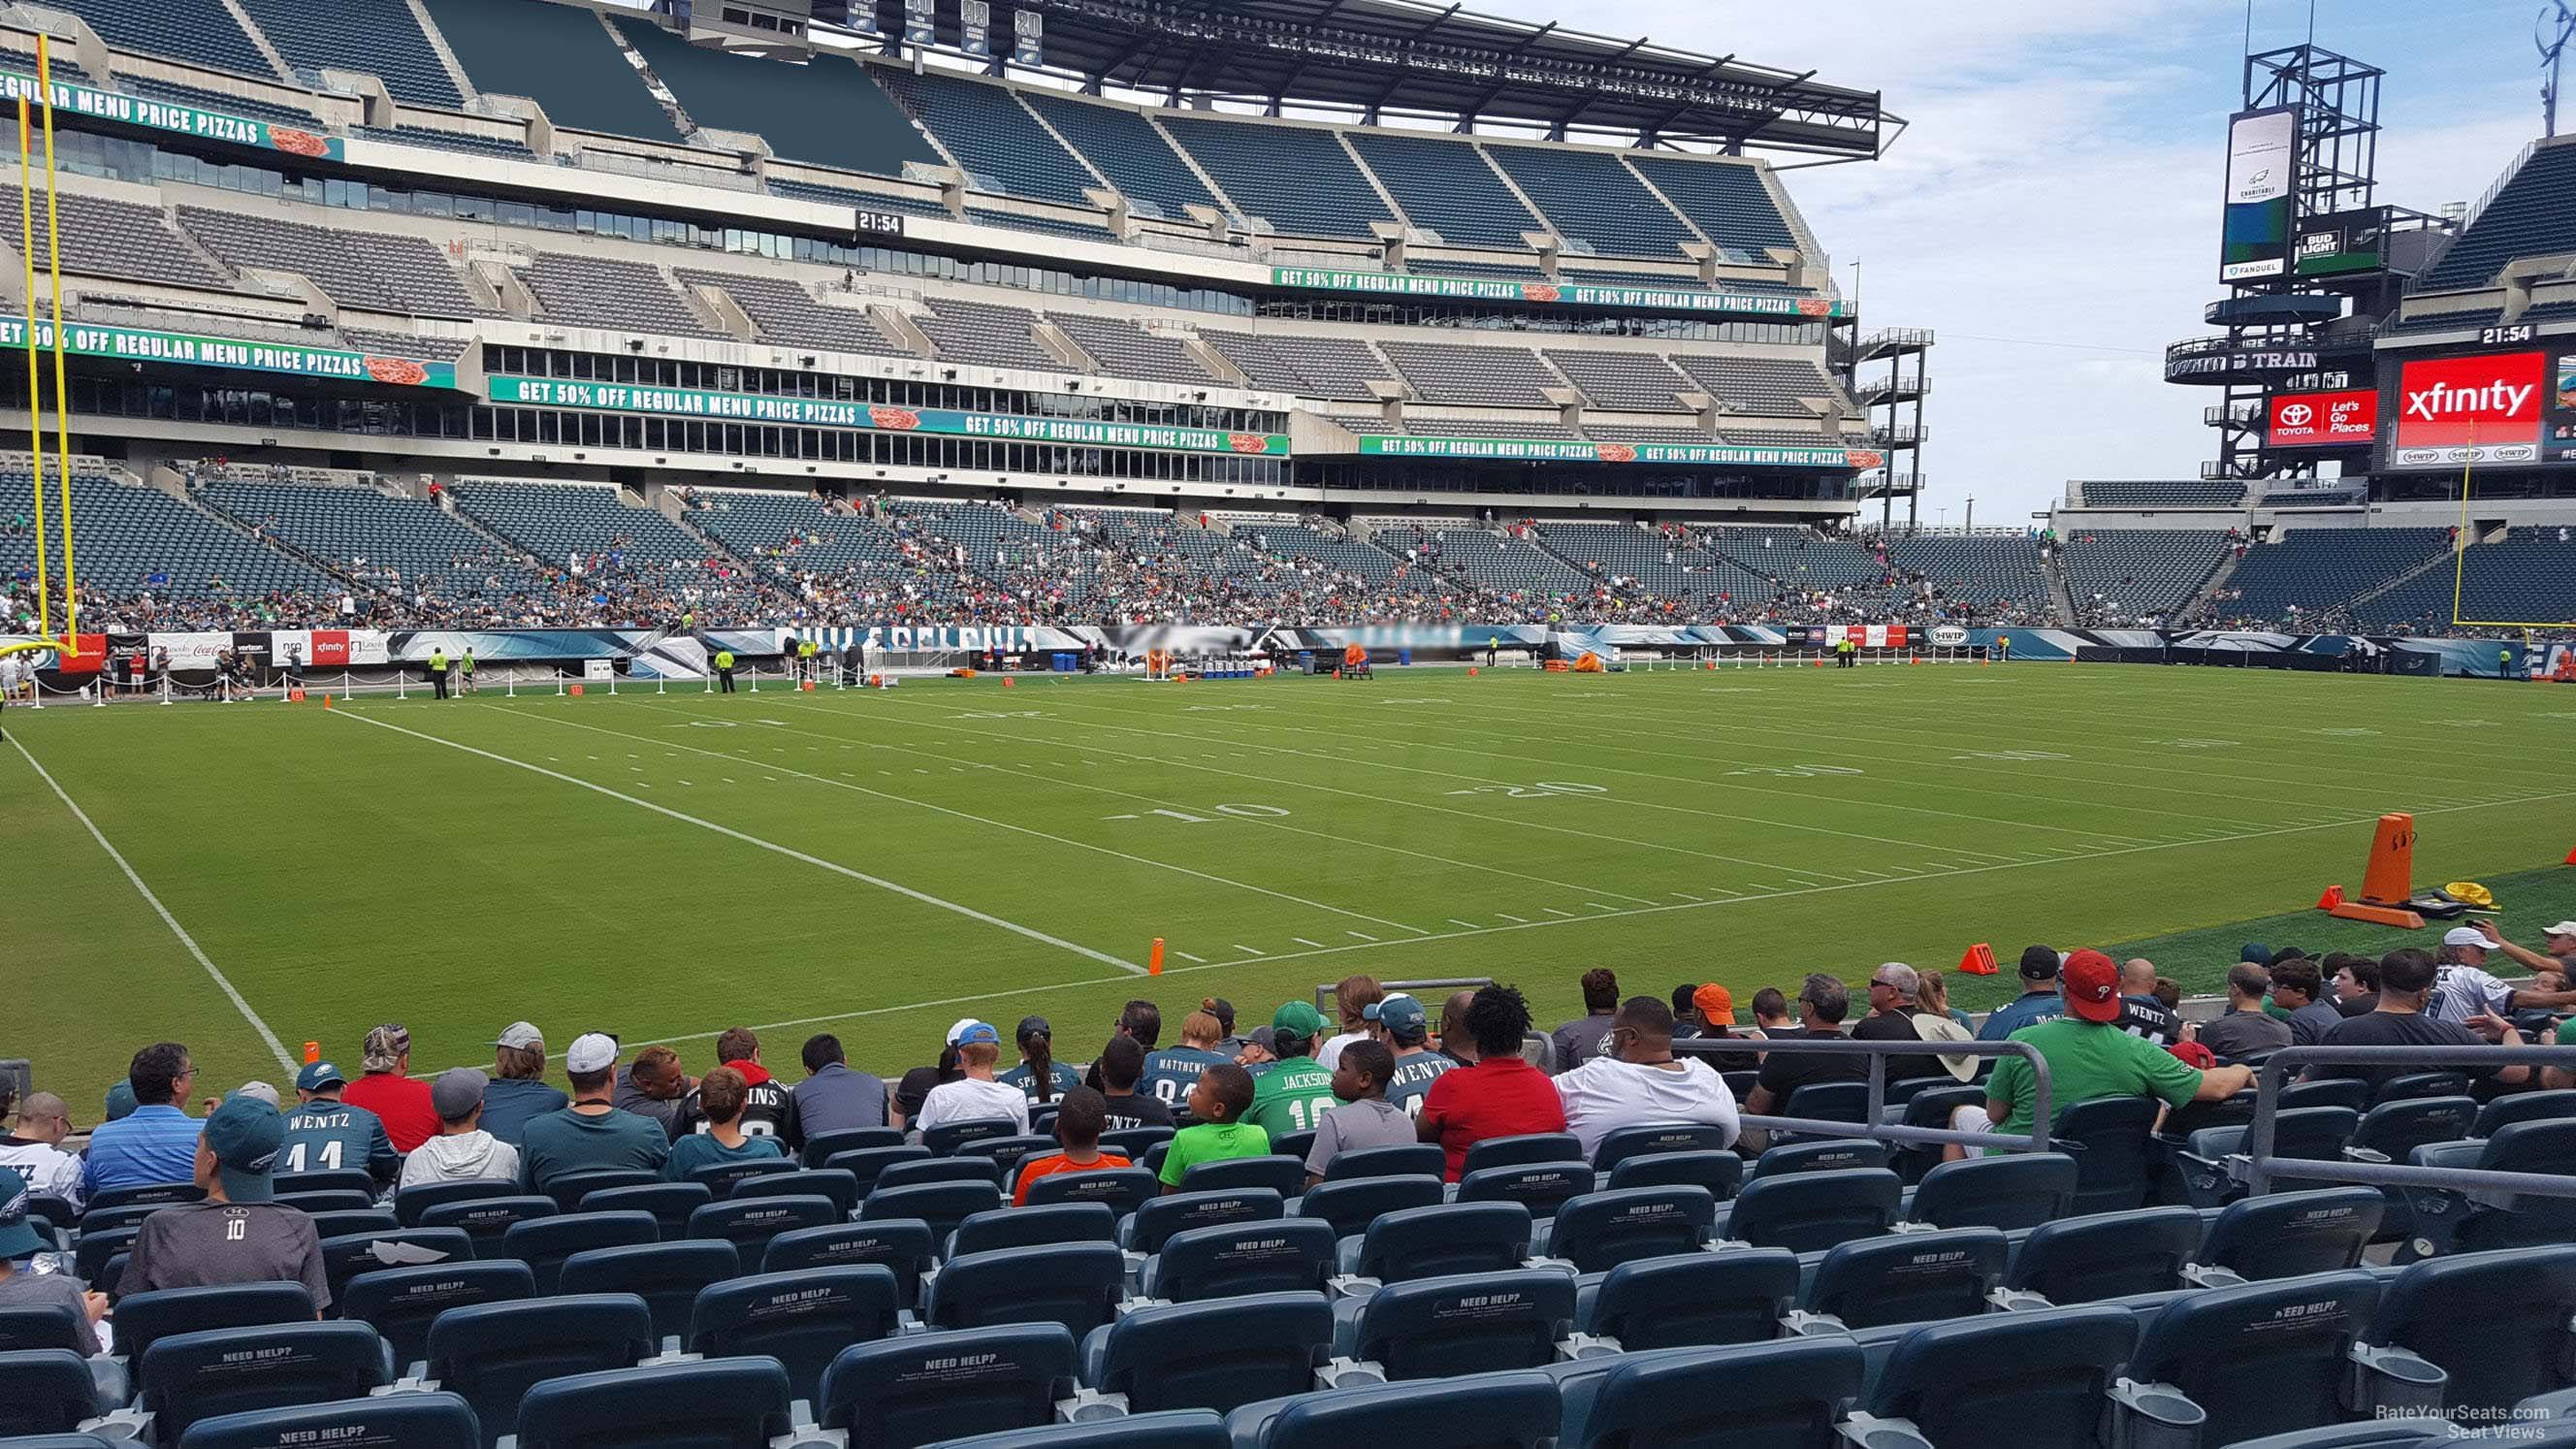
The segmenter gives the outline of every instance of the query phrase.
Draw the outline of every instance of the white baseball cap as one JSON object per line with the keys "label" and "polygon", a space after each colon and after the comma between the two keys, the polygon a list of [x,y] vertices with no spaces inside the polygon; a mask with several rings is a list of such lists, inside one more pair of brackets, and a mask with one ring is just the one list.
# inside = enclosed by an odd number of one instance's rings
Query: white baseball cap
{"label": "white baseball cap", "polygon": [[2444,936],[2442,943],[2444,947],[2474,947],[2483,950],[2492,950],[2496,943],[2474,927],[2463,926],[2450,929]]}
{"label": "white baseball cap", "polygon": [[618,1054],[618,1044],[615,1039],[605,1034],[593,1032],[576,1037],[565,1053],[565,1065],[568,1072],[589,1073],[604,1070],[614,1064]]}
{"label": "white baseball cap", "polygon": [[2566,920],[2543,928],[2544,934],[2552,936],[2576,936],[2576,920]]}

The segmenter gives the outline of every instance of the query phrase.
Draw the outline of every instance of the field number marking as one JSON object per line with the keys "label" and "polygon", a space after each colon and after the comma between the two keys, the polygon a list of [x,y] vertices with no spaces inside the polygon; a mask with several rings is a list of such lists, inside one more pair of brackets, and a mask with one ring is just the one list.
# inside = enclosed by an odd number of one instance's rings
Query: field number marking
{"label": "field number marking", "polygon": [[2048,761],[2065,760],[2073,758],[2065,753],[2025,750],[2002,750],[1998,751],[1974,751],[1952,755],[1953,759],[1981,759],[2003,761]]}
{"label": "field number marking", "polygon": [[1451,796],[1495,794],[1510,798],[1541,798],[1560,795],[1600,794],[1607,793],[1606,787],[1586,783],[1541,781],[1530,785],[1491,785],[1448,791]]}
{"label": "field number marking", "polygon": [[1234,704],[1197,704],[1186,706],[1184,712],[1226,712],[1265,711],[1269,709],[1267,705],[1251,703],[1236,703]]}
{"label": "field number marking", "polygon": [[1744,775],[1789,778],[1814,778],[1830,776],[1856,776],[1865,773],[1861,768],[1830,765],[1801,764],[1790,766],[1754,766],[1727,771],[1730,776]]}
{"label": "field number marking", "polygon": [[[1279,807],[1258,804],[1226,803],[1212,807],[1217,813],[1237,818],[1276,818],[1288,816],[1291,812]],[[1157,807],[1144,814],[1164,817],[1184,823],[1213,823],[1209,818],[1178,809]],[[1119,814],[1101,817],[1105,820],[1130,820],[1144,818],[1136,814]]]}
{"label": "field number marking", "polygon": [[2196,738],[2175,738],[2171,739],[2147,739],[2139,742],[2148,745],[2160,745],[2180,750],[2201,750],[2240,747],[2240,742],[2222,739]]}
{"label": "field number marking", "polygon": [[1047,717],[1045,712],[1032,710],[1026,711],[998,711],[976,710],[958,714],[950,717],[958,719],[995,720],[1042,718]]}

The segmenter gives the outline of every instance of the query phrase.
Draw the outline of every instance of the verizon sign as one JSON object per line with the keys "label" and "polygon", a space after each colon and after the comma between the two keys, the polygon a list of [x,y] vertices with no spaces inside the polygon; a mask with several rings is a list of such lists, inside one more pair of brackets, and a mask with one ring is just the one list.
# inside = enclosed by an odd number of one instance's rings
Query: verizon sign
{"label": "verizon sign", "polygon": [[2394,402],[2396,410],[2391,462],[2403,466],[2454,466],[2472,463],[2530,463],[2538,460],[2545,398],[2546,356],[2536,351],[2412,361],[2402,366]]}
{"label": "verizon sign", "polygon": [[2273,447],[2302,447],[2364,445],[2376,440],[2379,395],[2370,389],[2348,391],[2283,394],[2270,398],[2266,442]]}

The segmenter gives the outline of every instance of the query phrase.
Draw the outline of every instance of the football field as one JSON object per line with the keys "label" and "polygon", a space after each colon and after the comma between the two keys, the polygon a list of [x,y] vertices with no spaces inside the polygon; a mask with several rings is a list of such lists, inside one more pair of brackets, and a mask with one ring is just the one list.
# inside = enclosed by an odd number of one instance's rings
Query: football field
{"label": "football field", "polygon": [[[7,710],[0,784],[10,890],[5,1056],[27,1055],[84,1126],[135,1046],[170,1037],[194,1048],[208,1093],[256,1077],[281,1082],[309,1039],[349,1070],[371,1023],[407,1022],[417,1071],[487,1061],[498,1028],[525,1017],[559,1050],[583,1029],[675,1044],[697,1070],[726,1026],[761,1027],[769,1060],[788,1075],[806,1034],[837,1031],[857,1065],[889,1072],[927,1061],[957,1017],[1051,1016],[1064,1057],[1087,1057],[1127,997],[1155,998],[1170,1022],[1206,994],[1231,998],[1249,1026],[1326,980],[1492,976],[1523,986],[1545,1026],[1580,1012],[1574,978],[1608,964],[1631,992],[1715,979],[1748,993],[1823,968],[1856,982],[1886,959],[1949,968],[1971,942],[1992,942],[2007,974],[1957,993],[1972,1008],[2005,998],[2021,945],[2102,946],[2297,910],[2335,881],[2357,889],[2373,819],[2391,809],[2418,815],[2420,884],[2552,867],[2576,842],[2576,688],[2200,669],[2022,664],[1997,668],[1729,669],[1598,676],[1387,668],[1373,681],[935,680],[887,691],[528,693],[456,699]],[[2208,989],[2228,960],[2162,962],[2192,989]],[[2507,902],[2507,930],[2524,940],[2543,922]]]}

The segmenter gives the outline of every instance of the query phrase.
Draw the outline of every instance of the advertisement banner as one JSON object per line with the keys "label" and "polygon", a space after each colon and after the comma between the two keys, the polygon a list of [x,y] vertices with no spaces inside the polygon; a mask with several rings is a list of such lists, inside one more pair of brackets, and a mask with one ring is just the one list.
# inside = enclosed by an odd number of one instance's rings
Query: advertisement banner
{"label": "advertisement banner", "polygon": [[2299,110],[2294,106],[2243,112],[2231,118],[2225,191],[2221,280],[2234,281],[2280,276],[2287,272],[2293,224],[2293,176],[2295,168]]}
{"label": "advertisement banner", "polygon": [[2376,439],[2378,396],[2375,390],[2364,389],[2334,392],[2279,394],[2269,399],[2266,437],[2269,447],[2295,447],[2367,445]]}
{"label": "advertisement banner", "polygon": [[1223,454],[1285,456],[1289,450],[1288,435],[965,412],[951,409],[917,409],[878,404],[496,375],[489,379],[489,399],[494,403],[638,413],[711,420],[922,433],[1096,447],[1122,447]]}
{"label": "advertisement banner", "polygon": [[2336,275],[2375,270],[2384,266],[2389,208],[2379,207],[2300,219],[2294,258],[2295,274],[2303,277]]}
{"label": "advertisement banner", "polygon": [[345,667],[351,664],[350,632],[346,630],[315,630],[308,633],[306,658],[316,667]]}
{"label": "advertisement banner", "polygon": [[[216,111],[99,90],[58,80],[50,86],[58,121],[65,116],[90,118],[152,130],[331,161],[346,159],[341,139]],[[43,89],[32,74],[0,73],[0,104],[24,98],[32,104],[41,101]]]}
{"label": "advertisement banner", "polygon": [[2549,380],[2546,354],[2533,351],[2407,361],[2399,368],[2391,462],[2400,466],[2457,466],[2473,463],[2527,464],[2539,460],[2544,404]]}
{"label": "advertisement banner", "polygon": [[1272,285],[1290,289],[1532,304],[1668,311],[1726,313],[1796,319],[1827,319],[1852,315],[1849,304],[1841,299],[1726,290],[1723,280],[1710,289],[1677,282],[1669,287],[1607,286],[1570,281],[1531,282],[1320,268],[1273,267]]}
{"label": "advertisement banner", "polygon": [[1833,446],[1799,447],[1753,447],[1725,444],[1623,444],[1592,441],[1363,434],[1358,439],[1361,455],[1627,464],[1691,464],[1733,466],[1784,466],[1841,469],[1879,466],[1880,455]]}
{"label": "advertisement banner", "polygon": [[[424,362],[337,349],[304,347],[72,322],[65,327],[65,350],[73,354],[107,357],[121,361],[221,368],[392,385],[455,389],[456,365],[446,362]],[[23,350],[29,329],[23,317],[0,317],[0,349]],[[50,350],[55,332],[50,319],[43,319],[34,330],[39,350]]]}
{"label": "advertisement banner", "polygon": [[216,668],[222,652],[232,647],[234,636],[229,631],[154,633],[149,636],[152,649],[166,652],[167,667],[174,670],[211,670]]}

